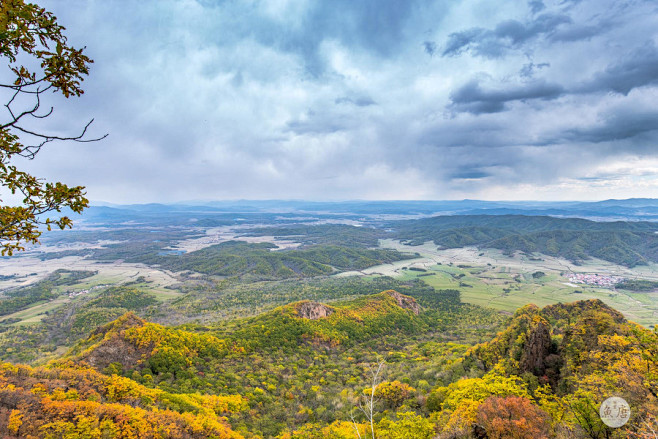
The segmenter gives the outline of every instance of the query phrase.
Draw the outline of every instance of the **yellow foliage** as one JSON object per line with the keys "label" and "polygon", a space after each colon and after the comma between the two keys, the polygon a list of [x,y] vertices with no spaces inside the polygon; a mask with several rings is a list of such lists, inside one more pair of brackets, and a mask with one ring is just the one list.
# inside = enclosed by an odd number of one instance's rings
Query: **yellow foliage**
{"label": "yellow foliage", "polygon": [[8,425],[7,428],[10,433],[17,435],[20,427],[22,424],[22,420],[23,416],[19,410],[15,409],[11,411],[8,421]]}
{"label": "yellow foliage", "polygon": [[376,431],[377,438],[382,439],[429,439],[435,436],[434,426],[430,420],[412,412],[401,412],[396,414],[397,420],[384,419],[378,423]]}
{"label": "yellow foliage", "polygon": [[443,431],[452,431],[464,429],[471,425],[475,421],[478,406],[490,396],[515,396],[530,397],[526,385],[521,378],[513,375],[508,377],[500,374],[498,370],[494,370],[480,378],[462,379],[443,388],[438,388],[433,392],[440,392],[445,394],[442,404],[442,412],[438,419]]}
{"label": "yellow foliage", "polygon": [[353,439],[358,437],[354,428],[358,428],[361,437],[365,438],[369,427],[365,424],[357,424],[356,426],[350,422],[342,421],[336,421],[326,427],[319,424],[307,424],[303,427],[292,432],[285,432],[278,436],[277,439]]}

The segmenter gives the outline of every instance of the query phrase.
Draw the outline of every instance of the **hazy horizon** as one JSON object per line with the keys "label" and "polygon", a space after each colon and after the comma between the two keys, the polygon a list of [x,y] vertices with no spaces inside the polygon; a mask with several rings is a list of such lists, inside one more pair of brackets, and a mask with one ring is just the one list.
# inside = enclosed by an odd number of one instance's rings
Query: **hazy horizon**
{"label": "hazy horizon", "polygon": [[176,205],[211,203],[257,202],[299,202],[322,203],[367,203],[376,202],[407,203],[420,202],[424,203],[463,202],[502,203],[518,204],[527,203],[549,204],[554,203],[570,204],[575,203],[592,203],[608,201],[654,200],[658,202],[658,198],[644,197],[633,197],[629,198],[606,198],[587,200],[583,199],[565,200],[539,200],[527,199],[523,200],[499,199],[472,199],[468,198],[454,199],[346,199],[280,198],[266,198],[202,199],[191,199],[165,202],[151,201],[146,201],[138,203],[116,203],[103,200],[90,200],[90,206],[115,205],[119,206],[126,205],[146,205],[151,204]]}

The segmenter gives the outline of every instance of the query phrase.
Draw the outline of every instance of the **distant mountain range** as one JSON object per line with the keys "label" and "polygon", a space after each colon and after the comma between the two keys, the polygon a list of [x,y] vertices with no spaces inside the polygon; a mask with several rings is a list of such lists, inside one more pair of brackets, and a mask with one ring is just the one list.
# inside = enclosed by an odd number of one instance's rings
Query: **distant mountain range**
{"label": "distant mountain range", "polygon": [[481,215],[507,215],[511,214],[532,215],[543,215],[561,217],[575,217],[602,220],[658,221],[658,199],[640,198],[619,200],[613,199],[594,202],[490,201],[471,200],[423,201],[352,201],[324,202],[293,200],[248,200],[192,202],[165,204],[103,205],[94,205],[85,212],[83,218],[92,221],[98,220],[142,217],[151,218],[165,215],[170,216],[215,216],[221,214],[304,214],[352,216],[384,216]]}

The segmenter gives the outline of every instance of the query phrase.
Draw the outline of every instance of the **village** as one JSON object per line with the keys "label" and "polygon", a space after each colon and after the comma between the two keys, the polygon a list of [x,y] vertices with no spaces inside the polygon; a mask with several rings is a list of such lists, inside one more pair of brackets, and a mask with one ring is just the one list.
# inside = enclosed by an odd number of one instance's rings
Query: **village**
{"label": "village", "polygon": [[625,278],[617,276],[604,275],[594,274],[572,273],[568,275],[569,281],[576,284],[580,284],[593,285],[603,287],[613,287],[617,284],[623,282]]}
{"label": "village", "polygon": [[108,287],[110,285],[97,285],[87,289],[78,291],[68,292],[68,297],[71,298],[87,294],[92,291],[95,290]]}

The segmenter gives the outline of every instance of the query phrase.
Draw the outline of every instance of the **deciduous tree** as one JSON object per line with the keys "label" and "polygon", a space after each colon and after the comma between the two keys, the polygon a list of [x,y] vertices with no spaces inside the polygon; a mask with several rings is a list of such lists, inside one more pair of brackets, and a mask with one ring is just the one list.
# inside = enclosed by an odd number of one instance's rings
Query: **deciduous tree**
{"label": "deciduous tree", "polygon": [[[45,133],[39,126],[39,122],[53,114],[53,107],[44,107],[44,99],[47,93],[58,93],[67,98],[81,96],[84,92],[80,85],[89,71],[89,66],[93,61],[83,53],[84,48],[77,49],[68,44],[64,33],[65,28],[58,23],[54,15],[37,5],[20,0],[1,0],[0,5],[0,55],[7,63],[7,72],[0,76],[0,99],[4,99],[5,112],[0,118],[0,184],[4,191],[0,193],[0,216],[0,247],[2,255],[11,255],[14,251],[23,250],[26,243],[37,243],[41,233],[40,226],[66,228],[72,225],[71,219],[65,215],[52,218],[47,214],[55,212],[60,213],[67,208],[79,214],[89,204],[82,186],[71,186],[58,182],[47,182],[20,169],[14,164],[19,157],[33,159],[45,144],[55,141],[91,142],[100,138],[87,138],[87,132],[93,120],[89,121],[79,133],[69,136]],[[9,194],[18,195],[20,202],[4,205]]]}
{"label": "deciduous tree", "polygon": [[477,414],[477,421],[486,431],[488,438],[493,439],[511,438],[518,439],[535,439],[548,438],[550,434],[550,419],[547,413],[534,404],[527,398],[516,396],[500,397],[494,396],[489,398],[479,406]]}

